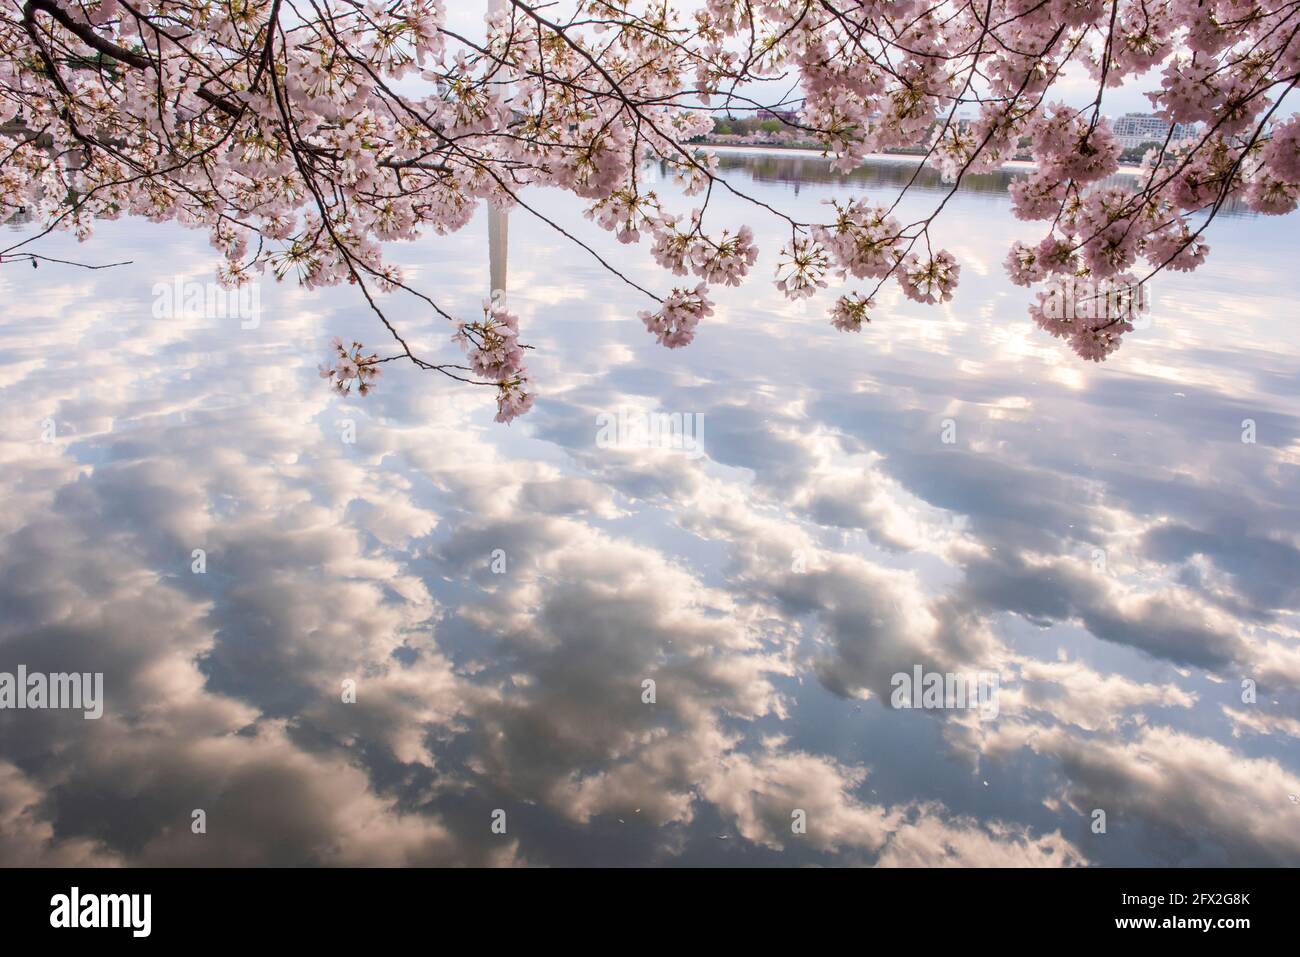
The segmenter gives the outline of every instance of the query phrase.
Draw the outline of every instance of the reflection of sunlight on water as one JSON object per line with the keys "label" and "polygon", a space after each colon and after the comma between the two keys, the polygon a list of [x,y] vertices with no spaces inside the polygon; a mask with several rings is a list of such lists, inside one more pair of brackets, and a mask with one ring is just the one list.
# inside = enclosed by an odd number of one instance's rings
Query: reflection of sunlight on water
{"label": "reflection of sunlight on water", "polygon": [[[331,334],[385,345],[354,293],[264,282],[259,330],[200,316],[150,318],[155,270],[207,283],[214,258],[201,235],[129,221],[104,225],[99,240],[135,262],[114,272],[0,272],[12,308],[0,320],[0,495],[0,654],[105,670],[110,708],[95,727],[0,720],[0,797],[39,810],[7,853],[22,862],[203,863],[1300,863],[1286,794],[1298,792],[1294,729],[1300,710],[1300,517],[1294,505],[1300,450],[1296,347],[1280,308],[1294,297],[1294,220],[1223,219],[1206,271],[1162,278],[1156,320],[1103,365],[1083,363],[1025,318],[1030,293],[1003,279],[1002,248],[1026,231],[1008,212],[1002,174],[956,194],[937,228],[966,259],[955,300],[927,309],[886,288],[869,327],[838,334],[824,315],[838,288],[794,304],[777,295],[769,275],[780,226],[725,195],[710,216],[753,225],[764,256],[744,287],[718,290],[719,307],[686,350],[658,348],[635,315],[649,303],[523,214],[511,217],[510,289],[542,397],[508,429],[491,424],[491,395],[394,365],[365,402],[328,393],[314,371]],[[393,249],[407,273],[459,316],[476,315],[488,281],[482,220],[458,235]],[[998,721],[889,709],[889,677],[918,665],[934,671],[1000,671],[1004,696]],[[722,163],[762,200],[809,215],[838,188],[814,158],[728,156]],[[700,416],[705,457],[597,445],[597,419],[620,410]],[[621,270],[661,292],[679,280],[658,273],[643,247],[619,247],[548,193],[538,199]],[[195,793],[221,803],[240,834],[194,853],[167,828]],[[389,295],[398,324],[432,357],[458,358],[447,323]],[[497,843],[479,821],[497,807],[531,808],[528,823]],[[901,165],[858,170],[845,187],[885,196]],[[1233,696],[1243,673],[1268,686],[1267,704],[1251,712]],[[1106,805],[1119,823],[1104,842],[1088,832],[1088,810]],[[790,806],[806,809],[815,842],[790,839]],[[201,579],[187,570],[192,548],[206,547],[213,571]],[[338,704],[340,677],[360,677],[358,705]],[[148,784],[165,765],[185,795]],[[1257,444],[1237,440],[1245,416],[1260,420]],[[51,250],[68,258],[96,250],[61,239]],[[655,708],[640,703],[644,678],[658,682]],[[93,806],[65,800],[78,792],[112,797]],[[57,423],[57,441],[38,439],[45,419]],[[943,196],[927,181],[915,203]]]}

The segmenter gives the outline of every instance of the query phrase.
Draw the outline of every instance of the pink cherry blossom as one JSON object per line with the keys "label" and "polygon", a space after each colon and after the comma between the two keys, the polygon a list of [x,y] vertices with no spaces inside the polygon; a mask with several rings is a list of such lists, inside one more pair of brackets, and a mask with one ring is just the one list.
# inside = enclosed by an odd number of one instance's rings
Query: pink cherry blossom
{"label": "pink cherry blossom", "polygon": [[[386,257],[388,244],[461,231],[484,206],[533,209],[530,192],[544,186],[575,196],[588,217],[622,244],[641,244],[663,271],[704,281],[694,289],[637,288],[656,304],[641,317],[663,345],[681,347],[710,312],[709,285],[741,286],[759,259],[754,218],[774,218],[788,237],[776,258],[776,285],[790,298],[815,297],[835,279],[864,281],[830,307],[836,326],[861,328],[851,317],[888,282],[919,303],[943,303],[956,296],[961,265],[942,246],[944,194],[918,213],[898,195],[837,199],[819,222],[803,222],[727,181],[692,141],[712,128],[712,115],[756,110],[755,94],[775,80],[795,113],[782,127],[820,145],[837,169],[850,171],[875,151],[918,146],[951,189],[1028,149],[1036,167],[1010,184],[1014,213],[1042,231],[1015,244],[1004,260],[1013,282],[1033,288],[1070,276],[1090,281],[1194,269],[1207,259],[1213,218],[1230,202],[1273,216],[1300,203],[1300,121],[1286,95],[1300,71],[1300,6],[1231,0],[993,1],[991,5],[926,5],[917,0],[859,0],[840,4],[664,0],[641,14],[622,4],[570,5],[514,0],[489,18],[485,44],[448,27],[443,0],[294,5],[254,0],[232,6],[212,0],[18,0],[0,20],[0,222],[22,214],[87,241],[97,221],[130,215],[202,229],[221,258],[220,281],[238,286],[266,274],[314,288],[348,283],[393,341],[392,358],[495,390],[504,422],[532,405],[518,317],[501,311],[471,322],[408,281]],[[1105,113],[1120,86],[1146,93],[1153,111],[1171,124],[1200,124],[1193,136],[1157,143],[1144,158],[1140,176],[1116,186],[1120,149]],[[434,362],[416,353],[375,293],[407,297],[444,321],[467,355],[468,366]],[[1124,329],[1049,318],[1042,323],[1090,360],[1113,352]],[[325,365],[332,386],[369,392],[378,367],[349,353]],[[579,256],[596,251],[557,221]],[[16,246],[0,251],[0,264],[30,255]],[[651,169],[672,181],[672,190],[655,189]],[[1062,103],[1081,81],[1092,89]]]}

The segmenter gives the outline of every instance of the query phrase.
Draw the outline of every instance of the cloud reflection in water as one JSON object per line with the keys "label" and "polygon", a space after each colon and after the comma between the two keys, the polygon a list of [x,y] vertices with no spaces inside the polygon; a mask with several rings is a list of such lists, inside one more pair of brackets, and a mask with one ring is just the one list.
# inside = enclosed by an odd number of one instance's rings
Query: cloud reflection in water
{"label": "cloud reflection in water", "polygon": [[[1199,273],[1157,279],[1155,322],[1102,366],[1086,366],[1032,326],[999,264],[1008,243],[1033,231],[1010,216],[1001,181],[961,191],[945,211],[941,237],[964,261],[955,301],[929,310],[884,294],[879,317],[856,337],[829,328],[826,298],[792,306],[765,282],[779,229],[729,197],[711,215],[752,223],[767,257],[747,286],[726,291],[690,349],[667,353],[644,333],[627,287],[519,213],[511,223],[510,299],[536,347],[537,408],[509,429],[493,425],[491,396],[396,367],[364,402],[330,395],[314,372],[332,334],[380,345],[372,319],[349,291],[262,287],[262,324],[150,314],[153,283],[209,278],[213,259],[201,235],[134,222],[105,224],[89,247],[55,240],[49,255],[134,259],[121,270],[0,273],[11,306],[1,321],[0,670],[104,671],[107,707],[99,722],[60,712],[0,711],[0,864],[1300,864],[1300,828],[1289,795],[1300,790],[1299,352],[1284,320],[1296,298],[1295,221],[1226,216],[1212,231],[1213,256]],[[901,166],[874,166],[837,185],[815,158],[726,156],[723,168],[763,200],[803,209],[847,190],[890,190]],[[398,250],[411,278],[466,316],[487,291],[486,226],[482,218],[460,235]],[[933,672],[998,671],[1000,715],[891,709],[890,676],[918,665]],[[625,410],[703,414],[705,456],[597,445],[597,415]],[[417,350],[452,355],[444,326],[396,300],[392,311]],[[643,249],[615,251],[629,276],[664,286]],[[507,835],[489,830],[492,809],[508,810]],[[190,574],[192,549],[206,550],[208,574]],[[190,833],[192,809],[206,809],[208,834]],[[1090,832],[1092,809],[1107,810],[1108,834]],[[1258,682],[1258,703],[1241,703],[1241,679]],[[1257,422],[1258,443],[1240,442],[1244,418]],[[807,812],[807,834],[791,833],[792,810]],[[357,681],[357,703],[340,701],[342,680]],[[940,443],[943,420],[954,420],[958,442]]]}

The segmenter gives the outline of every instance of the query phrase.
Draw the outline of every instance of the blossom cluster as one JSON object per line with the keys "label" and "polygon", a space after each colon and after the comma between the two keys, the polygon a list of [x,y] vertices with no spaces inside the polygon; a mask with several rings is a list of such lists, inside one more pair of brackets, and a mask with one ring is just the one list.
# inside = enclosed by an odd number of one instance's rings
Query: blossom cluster
{"label": "blossom cluster", "polygon": [[459,323],[455,339],[466,351],[471,371],[481,379],[496,385],[498,411],[495,421],[507,423],[530,410],[534,401],[524,360],[524,347],[519,341],[518,317],[496,302],[489,300],[483,303],[484,319],[473,323]]}
{"label": "blossom cluster", "polygon": [[382,372],[377,353],[364,354],[362,343],[353,340],[350,345],[345,345],[341,338],[336,337],[331,340],[330,347],[333,358],[331,362],[319,365],[320,377],[328,380],[332,389],[341,395],[349,395],[354,387],[359,395],[364,396],[372,392]]}
{"label": "blossom cluster", "polygon": [[693,340],[696,327],[701,319],[713,313],[714,307],[707,297],[708,286],[702,283],[693,289],[674,288],[664,300],[660,309],[656,312],[642,311],[639,315],[646,327],[656,338],[659,343],[669,348],[677,348],[687,345]]}

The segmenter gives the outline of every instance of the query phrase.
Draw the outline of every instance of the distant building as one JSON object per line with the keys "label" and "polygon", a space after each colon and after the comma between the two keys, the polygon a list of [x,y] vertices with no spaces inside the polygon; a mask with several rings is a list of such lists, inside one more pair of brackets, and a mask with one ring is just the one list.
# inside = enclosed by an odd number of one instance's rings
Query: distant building
{"label": "distant building", "polygon": [[788,124],[794,124],[798,122],[798,110],[781,110],[761,109],[756,112],[757,120],[776,120]]}
{"label": "distant building", "polygon": [[1128,113],[1114,121],[1112,128],[1118,142],[1122,149],[1131,149],[1148,142],[1163,143],[1173,127],[1172,142],[1197,136],[1199,132],[1199,124],[1170,124],[1167,120],[1152,114]]}

